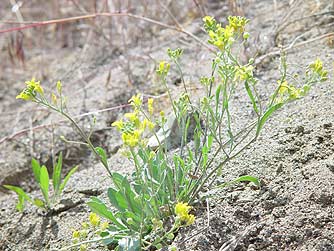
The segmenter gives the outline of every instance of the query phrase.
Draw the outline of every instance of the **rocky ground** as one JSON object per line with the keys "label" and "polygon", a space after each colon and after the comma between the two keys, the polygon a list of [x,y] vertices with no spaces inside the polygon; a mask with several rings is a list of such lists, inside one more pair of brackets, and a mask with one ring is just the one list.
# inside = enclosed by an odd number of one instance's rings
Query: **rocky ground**
{"label": "rocky ground", "polygon": [[[132,166],[117,151],[120,145],[119,135],[109,126],[127,110],[126,103],[133,94],[140,92],[147,96],[154,96],[161,109],[167,106],[166,94],[154,74],[157,61],[167,58],[166,49],[179,47],[184,49],[182,64],[186,79],[194,95],[201,95],[198,78],[209,73],[211,53],[187,35],[130,18],[123,23],[114,17],[112,24],[117,27],[122,26],[127,32],[121,40],[117,35],[110,46],[102,37],[109,36],[108,30],[97,30],[96,26],[109,27],[104,18],[89,23],[90,29],[80,22],[64,28],[68,35],[65,39],[48,28],[24,31],[25,65],[21,66],[19,53],[14,58],[14,67],[7,53],[7,45],[13,38],[16,49],[20,35],[12,33],[0,41],[2,58],[6,58],[1,64],[3,73],[0,77],[0,110],[1,114],[0,147],[0,185],[9,184],[19,185],[34,195],[39,196],[32,178],[29,163],[32,156],[49,166],[52,162],[52,155],[62,151],[66,157],[65,170],[79,163],[80,169],[69,182],[61,202],[50,216],[45,216],[28,204],[23,215],[15,211],[16,196],[0,186],[0,250],[57,250],[69,244],[72,231],[88,218],[89,210],[85,203],[94,194],[103,197],[110,183],[104,170],[95,160],[86,148],[64,143],[58,139],[61,134],[72,140],[78,139],[72,128],[59,117],[32,104],[15,100],[15,96],[23,86],[23,82],[33,76],[40,79],[46,90],[51,90],[58,79],[63,81],[64,93],[68,96],[70,111],[77,116],[79,123],[88,129],[93,113],[97,120],[93,135],[94,143],[107,149],[110,165],[116,171],[131,172]],[[261,178],[261,188],[256,188],[249,184],[239,184],[221,190],[196,210],[196,223],[178,234],[174,243],[182,250],[249,250],[334,250],[334,137],[333,79],[316,86],[306,98],[286,106],[267,123],[260,138],[238,158],[225,165],[221,181],[228,181],[241,175],[249,174]],[[168,5],[173,14],[186,29],[204,41],[207,39],[201,28],[201,16],[204,11],[222,21],[230,14],[244,15],[251,20],[249,28],[252,38],[243,51],[244,59],[257,56],[257,67],[258,89],[264,100],[271,92],[279,76],[277,51],[281,45],[286,49],[290,70],[296,70],[296,64],[305,66],[318,57],[322,59],[332,78],[334,54],[333,50],[334,36],[327,35],[333,32],[334,22],[334,2],[329,0],[311,1],[265,1],[255,0],[233,1],[221,1],[207,0],[204,9],[199,10],[192,1],[176,1]],[[172,19],[166,15],[161,14],[154,0],[147,10],[136,8],[137,14],[148,14],[152,17],[173,25]],[[176,96],[180,91],[179,78],[173,70],[168,84]],[[246,121],[253,115],[247,111],[236,111],[240,119]],[[244,92],[240,94],[235,104],[245,104],[249,100]],[[31,38],[38,35],[42,37],[43,44],[39,44]],[[54,38],[51,34],[64,44],[48,43]],[[83,14],[79,11],[70,14]]]}

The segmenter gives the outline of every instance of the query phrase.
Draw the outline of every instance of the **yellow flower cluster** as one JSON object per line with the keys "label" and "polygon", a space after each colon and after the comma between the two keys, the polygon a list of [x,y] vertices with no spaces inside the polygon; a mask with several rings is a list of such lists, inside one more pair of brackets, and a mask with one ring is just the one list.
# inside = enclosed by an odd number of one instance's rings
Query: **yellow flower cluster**
{"label": "yellow flower cluster", "polygon": [[187,205],[189,204],[187,203],[178,202],[175,207],[175,213],[177,217],[178,221],[179,220],[187,226],[188,226],[194,223],[195,219],[195,216],[191,214],[189,214],[190,209],[191,211],[191,206]]}
{"label": "yellow flower cluster", "polygon": [[156,71],[160,76],[165,77],[166,77],[166,76],[168,73],[170,68],[170,64],[165,61],[161,61],[159,64],[157,71]]}
{"label": "yellow flower cluster", "polygon": [[235,80],[239,80],[241,81],[248,80],[248,79],[253,77],[253,71],[254,67],[251,65],[247,65],[249,66],[235,66]]}
{"label": "yellow flower cluster", "polygon": [[[210,37],[210,39],[208,42],[212,44],[218,48],[222,51],[226,49],[226,47],[232,45],[235,40],[235,38],[243,33],[245,29],[245,25],[250,21],[243,17],[235,16],[231,16],[228,18],[229,24],[224,28],[218,23],[216,21],[213,17],[207,16],[203,18],[204,26]],[[249,35],[243,37],[247,39]]]}
{"label": "yellow flower cluster", "polygon": [[[112,126],[116,127],[118,131],[122,132],[122,140],[125,145],[131,147],[135,147],[143,142],[142,137],[143,133],[147,128],[152,131],[156,125],[147,118],[141,120],[139,114],[140,116],[140,110],[142,106],[142,98],[139,94],[132,97],[129,101],[135,110],[131,113],[127,113],[123,116],[127,119],[126,121],[120,120],[113,122]],[[153,99],[148,99],[148,111],[152,116],[153,112]]]}
{"label": "yellow flower cluster", "polygon": [[40,81],[35,81],[35,80],[33,77],[30,81],[26,81],[25,84],[26,84],[26,88],[24,88],[20,94],[16,96],[16,99],[30,100],[34,100],[38,92],[40,95],[44,95],[44,93],[43,89],[40,85]]}
{"label": "yellow flower cluster", "polygon": [[93,213],[90,213],[89,218],[89,222],[90,222],[92,226],[96,227],[100,225],[100,218],[97,214]]}
{"label": "yellow flower cluster", "polygon": [[[101,222],[101,218],[96,214],[94,213],[90,213],[89,218],[89,223],[87,222],[83,222],[82,224],[82,228],[79,230],[73,230],[72,236],[73,240],[72,239],[73,243],[78,243],[79,241],[83,241],[90,237],[92,232],[93,233],[98,235],[103,231],[104,231],[109,227],[109,223],[107,222]],[[88,250],[88,246],[85,244],[81,244],[79,250],[82,251]]]}
{"label": "yellow flower cluster", "polygon": [[321,60],[320,59],[316,59],[314,62],[309,65],[309,69],[313,71],[313,73],[317,74],[320,78],[320,81],[324,81],[328,79],[328,71],[323,68],[323,64]]}
{"label": "yellow flower cluster", "polygon": [[301,88],[297,88],[294,86],[288,83],[286,80],[282,82],[280,80],[278,81],[279,87],[277,94],[279,94],[278,95],[275,101],[279,103],[291,100],[299,99],[306,95],[310,88],[310,86],[306,85],[305,85]]}

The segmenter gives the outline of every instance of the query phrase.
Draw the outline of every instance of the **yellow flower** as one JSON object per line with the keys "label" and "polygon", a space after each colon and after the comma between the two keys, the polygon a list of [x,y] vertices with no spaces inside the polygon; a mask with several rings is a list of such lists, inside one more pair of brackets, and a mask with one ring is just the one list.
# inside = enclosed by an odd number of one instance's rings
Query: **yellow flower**
{"label": "yellow flower", "polygon": [[159,64],[159,66],[157,70],[157,73],[162,76],[166,76],[168,73],[170,68],[170,64],[165,61],[161,61]]}
{"label": "yellow flower", "polygon": [[144,119],[141,124],[140,129],[144,131],[147,127],[148,128],[151,130],[153,130],[155,126],[155,124],[149,120],[148,119]]}
{"label": "yellow flower", "polygon": [[186,225],[188,226],[194,223],[195,221],[195,216],[191,214],[189,214],[186,221]]}
{"label": "yellow flower", "polygon": [[320,81],[324,81],[328,79],[328,71],[324,69],[323,68],[323,64],[321,60],[320,59],[316,59],[314,62],[309,65],[309,69],[310,69],[320,77]]}
{"label": "yellow flower", "polygon": [[80,232],[76,230],[74,232],[73,230],[72,237],[75,239],[80,238]]}
{"label": "yellow flower", "polygon": [[135,112],[129,113],[127,113],[123,116],[127,118],[128,118],[130,122],[131,122],[137,127],[141,126],[140,125],[140,121],[138,115],[138,110],[133,111]]}
{"label": "yellow flower", "polygon": [[278,92],[281,96],[282,95],[284,94],[288,91],[289,87],[289,86],[287,82],[288,81],[284,81],[280,84],[280,82],[279,80],[278,82],[280,85]]}
{"label": "yellow flower", "polygon": [[211,16],[206,16],[202,19],[204,23],[208,28],[211,28],[215,23],[215,19]]}
{"label": "yellow flower", "polygon": [[62,85],[61,81],[58,81],[56,85],[57,91],[59,94],[62,92]]}
{"label": "yellow flower", "polygon": [[133,133],[123,133],[122,135],[122,139],[124,144],[130,147],[134,147],[138,145],[140,141],[140,134],[141,134],[139,130],[134,130]]}
{"label": "yellow flower", "polygon": [[96,227],[99,226],[100,222],[100,218],[97,214],[93,213],[90,213],[89,218],[89,220],[92,226]]}
{"label": "yellow flower", "polygon": [[57,97],[53,92],[51,95],[51,99],[53,104],[57,105]]}
{"label": "yellow flower", "polygon": [[20,94],[16,96],[16,99],[22,99],[28,101],[28,100],[32,100],[34,97],[30,94],[25,91],[27,90],[23,90]]}
{"label": "yellow flower", "polygon": [[25,85],[26,83],[28,89],[32,88],[31,89],[32,91],[36,91],[36,92],[41,94],[42,96],[44,93],[43,89],[40,85],[40,81],[37,81],[37,83],[33,77],[32,80],[28,81],[25,82]]}
{"label": "yellow flower", "polygon": [[177,217],[179,220],[187,225],[189,225],[193,224],[195,220],[195,216],[191,214],[189,214],[190,209],[191,211],[191,206],[188,205],[188,203],[184,203],[180,202],[176,204],[175,209],[175,213]]}
{"label": "yellow flower", "polygon": [[188,203],[184,203],[180,202],[176,204],[175,209],[175,213],[176,215],[181,217],[188,214],[191,208],[191,206],[188,206]]}
{"label": "yellow flower", "polygon": [[44,95],[44,93],[43,89],[40,85],[40,82],[38,81],[36,82],[34,78],[32,80],[28,81],[25,82],[26,86],[20,94],[16,96],[16,99],[30,100],[34,100],[36,96],[36,93],[39,93],[40,95]]}
{"label": "yellow flower", "polygon": [[250,21],[244,17],[236,16],[230,16],[228,17],[229,23],[229,25],[233,28],[235,32],[243,32],[246,24]]}
{"label": "yellow flower", "polygon": [[114,122],[113,121],[112,126],[117,128],[119,131],[123,129],[124,128],[124,124],[123,120],[119,120]]}
{"label": "yellow flower", "polygon": [[153,104],[154,100],[151,98],[149,98],[148,101],[148,111],[150,115],[152,115],[154,110],[153,108]]}
{"label": "yellow flower", "polygon": [[128,101],[135,107],[140,107],[142,104],[142,98],[140,94],[139,94],[132,96],[132,98]]}
{"label": "yellow flower", "polygon": [[239,80],[241,81],[248,80],[248,79],[253,77],[253,66],[249,65],[247,66],[235,66],[235,71],[236,69],[235,76],[235,80]]}
{"label": "yellow flower", "polygon": [[321,60],[320,59],[316,59],[313,63],[310,64],[310,68],[314,70],[314,72],[318,72],[322,70],[323,68],[323,64]]}

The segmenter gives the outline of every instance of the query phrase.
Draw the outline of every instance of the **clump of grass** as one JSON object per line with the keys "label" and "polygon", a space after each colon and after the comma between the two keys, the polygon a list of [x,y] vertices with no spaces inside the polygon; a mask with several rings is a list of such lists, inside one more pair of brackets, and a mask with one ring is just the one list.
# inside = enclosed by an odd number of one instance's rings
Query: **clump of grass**
{"label": "clump of grass", "polygon": [[4,185],[4,187],[15,192],[18,196],[18,202],[16,206],[17,210],[21,212],[24,210],[25,202],[29,202],[45,211],[50,211],[60,198],[63,191],[67,183],[70,178],[78,168],[77,166],[71,169],[65,177],[63,181],[61,180],[62,164],[62,153],[59,154],[58,161],[53,168],[52,181],[53,189],[53,193],[50,193],[50,189],[49,185],[50,181],[50,176],[46,166],[40,166],[40,163],[36,160],[32,158],[31,164],[34,177],[39,186],[43,196],[43,200],[36,198],[32,198],[21,188],[16,186],[8,185]]}
{"label": "clump of grass", "polygon": [[[228,24],[224,27],[212,17],[204,17],[204,27],[210,38],[208,42],[217,48],[217,53],[212,60],[211,75],[202,77],[200,81],[206,91],[197,104],[193,101],[184,81],[182,69],[179,60],[183,53],[182,49],[168,50],[168,56],[180,74],[184,87],[184,91],[177,100],[173,100],[167,85],[170,63],[163,61],[159,64],[157,72],[169,95],[180,134],[179,149],[171,155],[167,150],[166,139],[169,129],[165,127],[167,120],[163,112],[158,117],[154,116],[153,98],[148,100],[148,105],[144,106],[142,95],[135,95],[130,101],[133,111],[124,115],[124,118],[113,123],[121,135],[123,142],[123,152],[135,166],[134,175],[126,176],[110,170],[105,152],[102,148],[94,146],[90,140],[90,134],[85,133],[65,110],[65,105],[61,90],[61,84],[57,83],[57,94],[51,94],[51,101],[47,100],[39,84],[29,84],[18,97],[27,100],[31,100],[61,114],[70,120],[78,131],[84,142],[95,154],[106,169],[113,183],[107,192],[111,208],[103,201],[94,196],[87,204],[93,212],[109,221],[109,226],[99,232],[100,238],[86,241],[75,242],[70,248],[79,247],[88,243],[99,241],[106,245],[111,245],[117,250],[146,250],[159,249],[169,245],[180,228],[189,226],[195,222],[195,217],[191,212],[192,207],[202,200],[204,190],[217,188],[215,180],[222,175],[222,169],[227,162],[235,158],[254,142],[260,134],[264,125],[272,115],[286,104],[304,97],[313,85],[327,79],[327,73],[319,59],[309,65],[303,77],[287,74],[287,65],[284,54],[281,59],[281,75],[275,90],[265,105],[261,100],[256,89],[257,80],[254,74],[254,59],[243,65],[234,51],[250,37],[244,29],[249,20],[243,17],[228,17]],[[254,116],[253,121],[235,128],[232,122],[234,117],[230,108],[231,102],[238,86],[244,90],[249,99]],[[242,176],[219,187],[241,181],[248,181],[259,185],[259,179],[251,176]],[[148,146],[147,133],[151,133],[158,143],[157,149],[152,149]],[[188,145],[189,130],[192,130],[193,148]],[[163,136],[156,134],[156,128],[161,128]]]}

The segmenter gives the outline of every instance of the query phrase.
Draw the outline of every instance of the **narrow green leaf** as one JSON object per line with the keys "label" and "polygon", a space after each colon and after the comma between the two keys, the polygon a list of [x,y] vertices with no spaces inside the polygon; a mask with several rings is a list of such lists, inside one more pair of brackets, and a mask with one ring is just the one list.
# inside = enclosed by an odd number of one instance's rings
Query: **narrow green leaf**
{"label": "narrow green leaf", "polygon": [[39,184],[40,182],[40,165],[38,161],[36,159],[32,158],[31,165],[32,165],[32,169],[34,174],[35,179]]}
{"label": "narrow green leaf", "polygon": [[49,206],[49,194],[48,196],[49,188],[49,175],[46,166],[42,166],[40,170],[40,187],[44,198],[47,206]]}
{"label": "narrow green leaf", "polygon": [[92,211],[96,213],[102,217],[111,221],[117,226],[121,229],[127,229],[127,228],[121,221],[117,219],[114,215],[107,207],[103,202],[96,197],[92,197],[91,199],[92,200],[87,203],[89,207]]}
{"label": "narrow green leaf", "polygon": [[19,212],[22,212],[24,208],[25,199],[26,200],[32,203],[32,199],[24,192],[22,188],[16,186],[8,185],[4,185],[4,187],[10,190],[15,192],[18,196],[18,202],[16,206],[16,207]]}
{"label": "narrow green leaf", "polygon": [[102,163],[106,166],[108,166],[107,157],[107,155],[104,149],[100,147],[95,147],[96,152],[98,153],[101,158]]}
{"label": "narrow green leaf", "polygon": [[260,187],[260,183],[259,179],[253,176],[245,175],[246,176],[242,176],[232,181],[232,183],[235,183],[245,181],[254,183],[256,186]]}
{"label": "narrow green leaf", "polygon": [[215,97],[215,106],[216,114],[218,115],[219,104],[220,100],[220,95],[222,87],[222,84],[219,84],[216,90]]}
{"label": "narrow green leaf", "polygon": [[77,171],[78,167],[79,166],[75,166],[75,167],[71,169],[67,175],[65,177],[59,188],[59,192],[58,195],[60,195],[65,187],[68,181],[73,174]]}
{"label": "narrow green leaf", "polygon": [[208,149],[212,149],[211,148],[213,141],[214,138],[212,134],[211,133],[208,137],[207,142]]}
{"label": "narrow green leaf", "polygon": [[259,114],[259,110],[257,106],[255,98],[250,87],[247,80],[246,82],[245,80],[245,87],[248,95],[252,103],[254,111],[258,114]]}
{"label": "narrow green leaf", "polygon": [[244,181],[251,182],[255,184],[256,186],[260,187],[260,183],[259,179],[253,176],[245,175],[246,176],[241,176],[234,180],[215,187],[217,190],[217,188],[221,188],[232,185],[232,184]]}
{"label": "narrow green leaf", "polygon": [[60,152],[58,159],[58,161],[56,165],[54,166],[52,178],[53,187],[56,194],[60,193],[59,192],[60,183],[61,179],[62,161],[62,152]]}
{"label": "narrow green leaf", "polygon": [[276,104],[272,106],[264,113],[259,122],[257,128],[256,135],[258,136],[261,130],[265,123],[272,114],[276,111],[283,106],[283,103],[280,103]]}

